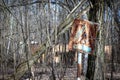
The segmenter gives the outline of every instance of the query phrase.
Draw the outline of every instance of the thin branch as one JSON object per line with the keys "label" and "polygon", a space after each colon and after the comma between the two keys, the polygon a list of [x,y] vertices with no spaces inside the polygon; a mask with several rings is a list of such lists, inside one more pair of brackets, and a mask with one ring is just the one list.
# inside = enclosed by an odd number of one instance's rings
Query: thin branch
{"label": "thin branch", "polygon": [[[35,2],[21,4],[14,4],[7,6],[8,7],[19,7],[29,5],[31,5],[39,3],[49,3],[48,1],[33,1]],[[52,4],[57,4],[68,11],[69,13],[70,11],[67,5],[64,3],[60,1],[55,2],[51,1],[53,2],[49,2]],[[0,5],[0,6],[5,8],[7,7],[1,4]]]}

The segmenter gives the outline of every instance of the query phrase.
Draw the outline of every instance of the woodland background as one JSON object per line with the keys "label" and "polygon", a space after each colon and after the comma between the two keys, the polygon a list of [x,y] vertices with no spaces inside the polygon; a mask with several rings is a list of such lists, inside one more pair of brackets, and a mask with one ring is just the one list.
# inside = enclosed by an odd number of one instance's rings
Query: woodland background
{"label": "woodland background", "polygon": [[86,14],[88,16],[88,20],[99,23],[100,25],[96,40],[96,47],[95,56],[89,56],[88,69],[87,75],[85,76],[87,80],[119,80],[120,78],[120,41],[120,0],[0,0],[0,80],[31,80],[29,79],[36,80],[75,80],[76,74],[76,62],[74,58],[76,52],[70,52],[67,50],[67,46],[69,38],[72,23],[74,19],[79,17],[83,14]]}

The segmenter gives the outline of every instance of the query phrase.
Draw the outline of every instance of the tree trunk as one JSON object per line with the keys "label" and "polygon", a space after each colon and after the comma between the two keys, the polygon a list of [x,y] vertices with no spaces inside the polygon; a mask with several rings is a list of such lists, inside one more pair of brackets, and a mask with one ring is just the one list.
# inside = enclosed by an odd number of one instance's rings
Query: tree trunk
{"label": "tree trunk", "polygon": [[[95,66],[97,65],[95,63],[96,59],[96,53],[92,53],[95,54],[95,55],[89,55],[88,58],[88,67],[86,76],[86,80],[94,80]],[[97,12],[99,11],[100,7],[99,5],[101,0],[90,0],[93,6],[93,7],[90,8],[89,15],[88,17],[90,21],[97,22],[98,22],[98,18],[97,14],[98,16]],[[96,49],[96,48],[95,47],[95,49]]]}

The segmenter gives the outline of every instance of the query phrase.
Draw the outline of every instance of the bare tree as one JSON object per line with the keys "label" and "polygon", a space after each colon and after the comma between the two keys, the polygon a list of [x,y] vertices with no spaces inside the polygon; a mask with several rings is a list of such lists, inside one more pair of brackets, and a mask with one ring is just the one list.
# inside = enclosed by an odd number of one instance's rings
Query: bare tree
{"label": "bare tree", "polygon": [[[0,3],[0,38],[1,36],[0,44],[0,70],[2,77],[0,75],[0,79],[12,79],[16,80],[17,79],[23,78],[32,72],[30,68],[34,66],[34,72],[40,71],[42,67],[46,69],[41,72],[50,71],[51,76],[50,74],[49,76],[54,80],[59,78],[60,80],[64,79],[68,66],[69,62],[64,62],[64,58],[69,59],[69,56],[66,55],[71,52],[67,52],[67,47],[71,25],[74,19],[80,17],[82,14],[87,13],[89,17],[89,20],[92,21],[100,23],[100,29],[98,34],[98,38],[96,40],[97,44],[96,45],[96,51],[95,56],[90,56],[91,60],[89,60],[89,64],[88,69],[87,78],[92,79],[90,80],[97,79],[105,79],[106,74],[105,70],[107,71],[105,63],[104,47],[107,45],[108,46],[112,46],[111,59],[110,57],[111,69],[111,79],[113,79],[113,73],[115,65],[115,64],[119,65],[114,61],[119,61],[119,53],[118,55],[120,46],[116,46],[116,44],[119,44],[120,36],[119,38],[120,33],[119,24],[119,1],[108,0],[104,1],[105,0],[97,0],[99,1],[93,0],[37,0],[33,1],[29,0],[28,1],[24,0],[1,0]],[[54,60],[58,59],[59,56],[59,64],[56,64]],[[55,46],[59,46],[58,51],[52,50],[58,47]],[[31,75],[27,76],[30,80]],[[43,78],[41,74],[39,79]],[[36,78],[35,73],[34,76]],[[114,52],[115,54],[112,53]],[[40,64],[38,63],[41,62]]]}

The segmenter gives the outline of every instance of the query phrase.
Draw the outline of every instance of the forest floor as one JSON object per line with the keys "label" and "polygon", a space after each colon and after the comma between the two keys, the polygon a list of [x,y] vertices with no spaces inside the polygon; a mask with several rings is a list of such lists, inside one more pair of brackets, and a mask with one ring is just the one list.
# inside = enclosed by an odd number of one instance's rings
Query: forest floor
{"label": "forest floor", "polygon": [[[72,65],[68,65],[63,67],[59,65],[52,65],[50,66],[49,64],[49,66],[37,64],[37,66],[36,64],[32,70],[33,73],[34,70],[34,79],[32,77],[32,72],[31,74],[28,72],[26,72],[26,73],[20,80],[76,80],[77,68],[77,64]],[[120,73],[117,73],[113,72],[113,77],[114,79],[112,80],[120,80]],[[106,75],[106,80],[110,80],[111,76],[111,75],[110,71],[109,73],[106,73],[105,77]],[[6,77],[3,79],[2,77],[3,77],[1,73],[0,74],[0,80],[6,80],[8,79],[5,79],[6,78],[8,77]],[[85,76],[80,77],[83,79],[81,80],[85,80]],[[14,71],[10,71],[9,74],[13,72]],[[5,76],[7,76],[8,75],[3,75]],[[54,66],[54,68],[51,67]]]}
{"label": "forest floor", "polygon": [[[77,69],[75,66],[63,67],[57,67],[57,66],[52,69],[52,67],[50,66],[44,66],[40,67],[36,67],[34,71],[35,71],[34,77],[35,75],[35,80],[54,80],[53,78],[55,78],[55,80],[71,80],[75,80],[76,79]],[[25,78],[24,76],[22,80],[25,80]],[[27,77],[26,80],[29,80]],[[84,78],[83,76],[82,78]]]}

